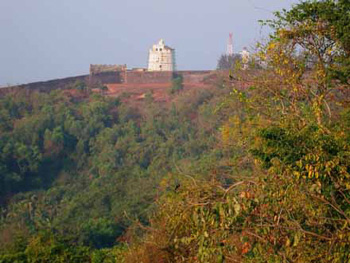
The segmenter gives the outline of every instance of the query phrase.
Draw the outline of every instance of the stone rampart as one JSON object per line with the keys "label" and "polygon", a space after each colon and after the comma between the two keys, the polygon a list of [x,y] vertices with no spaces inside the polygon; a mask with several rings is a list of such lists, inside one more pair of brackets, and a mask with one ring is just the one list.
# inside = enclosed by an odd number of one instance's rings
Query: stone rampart
{"label": "stone rampart", "polygon": [[147,71],[143,72],[137,71],[127,71],[126,83],[131,84],[146,84],[159,83],[166,83],[171,82],[173,74],[172,72],[151,72]]}
{"label": "stone rampart", "polygon": [[8,93],[18,91],[16,90],[25,89],[30,92],[31,91],[49,92],[58,89],[71,89],[78,80],[92,87],[105,84],[120,84],[124,83],[129,84],[142,84],[165,83],[170,83],[174,76],[181,75],[185,83],[204,83],[211,75],[212,77],[214,71],[192,71],[160,72],[139,71],[127,70],[129,71],[107,72],[103,72],[91,75],[85,75],[45,81],[31,83],[17,86],[0,88],[0,96],[3,96]]}
{"label": "stone rampart", "polygon": [[212,71],[206,70],[208,71],[179,71],[175,73],[178,74],[182,76],[183,80],[183,82],[188,83],[201,83],[205,82],[207,78],[213,74],[213,71]]}
{"label": "stone rampart", "polygon": [[102,84],[121,83],[125,83],[126,76],[126,72],[124,71],[120,71],[116,72],[105,72],[92,75],[90,75],[89,80],[89,84],[91,85],[98,84]]}
{"label": "stone rampart", "polygon": [[127,67],[126,65],[114,65],[96,64],[91,64],[90,67],[90,75],[102,73],[107,72],[113,72],[126,71]]}
{"label": "stone rampart", "polygon": [[40,82],[31,83],[19,86],[30,90],[34,90],[42,92],[47,92],[58,89],[67,89],[72,88],[73,85],[78,81],[85,82],[83,83],[88,83],[89,77],[88,75],[83,75],[81,76],[69,77],[67,78],[52,80]]}

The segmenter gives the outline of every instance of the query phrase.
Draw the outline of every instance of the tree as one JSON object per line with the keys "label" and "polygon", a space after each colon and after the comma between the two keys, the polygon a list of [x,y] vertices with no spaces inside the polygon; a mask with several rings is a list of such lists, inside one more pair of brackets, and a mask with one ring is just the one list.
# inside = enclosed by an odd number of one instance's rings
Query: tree
{"label": "tree", "polygon": [[147,229],[144,243],[133,248],[127,257],[127,262],[142,258],[144,262],[164,261],[177,262],[185,261],[198,262],[350,262],[350,229],[349,225],[350,197],[350,141],[349,102],[345,92],[349,87],[348,78],[344,78],[348,71],[347,43],[350,33],[347,29],[349,21],[349,1],[305,1],[295,6],[291,10],[276,14],[276,19],[268,22],[274,29],[270,41],[259,55],[267,68],[258,75],[254,72],[245,72],[241,77],[252,86],[241,88],[237,83],[225,105],[228,109],[227,119],[221,129],[223,147],[237,151],[231,155],[232,171],[228,172],[230,178],[222,183],[215,180],[224,175],[217,166],[208,181],[199,180],[186,174],[179,190],[175,193],[168,191],[158,203],[159,210],[151,220],[151,226]]}
{"label": "tree", "polygon": [[[299,104],[307,100],[312,106],[312,111],[318,125],[322,127],[325,121],[324,114],[332,115],[332,110],[337,107],[329,105],[331,96],[344,93],[349,84],[349,76],[350,28],[348,24],[344,22],[344,18],[349,19],[350,3],[346,1],[339,1],[327,0],[325,1],[305,1],[295,6],[290,11],[276,12],[276,20],[270,20],[265,23],[271,26],[275,31],[264,52],[260,53],[262,59],[269,65],[270,73],[281,78],[280,84],[283,88],[284,96],[279,96],[278,100],[285,105],[288,97],[288,104],[294,104],[289,110],[293,109],[294,113],[302,118]],[[337,81],[341,81],[342,85],[338,85]],[[311,64],[313,69],[309,70]]]}
{"label": "tree", "polygon": [[170,90],[170,94],[172,94],[180,92],[182,89],[183,91],[183,76],[181,75],[175,75],[172,80],[172,85]]}
{"label": "tree", "polygon": [[349,23],[350,15],[350,2],[346,0],[334,1],[336,0],[325,0],[321,1],[304,1],[296,6],[290,11],[276,12],[277,20],[267,22],[276,28],[276,37],[281,37],[285,40],[289,39],[294,42],[294,46],[299,46],[305,51],[309,57],[316,57],[321,70],[324,70],[328,77],[336,78],[344,83],[349,84],[350,68],[350,27]]}
{"label": "tree", "polygon": [[109,91],[108,87],[106,85],[102,85],[100,88],[101,94],[104,95],[105,95],[105,93]]}
{"label": "tree", "polygon": [[73,89],[76,89],[80,91],[86,91],[87,87],[86,83],[80,80],[76,80],[74,84],[73,85]]}
{"label": "tree", "polygon": [[241,55],[239,54],[228,55],[224,54],[220,56],[220,57],[217,64],[217,69],[220,70],[227,70],[235,68],[236,65],[240,63],[241,63]]}

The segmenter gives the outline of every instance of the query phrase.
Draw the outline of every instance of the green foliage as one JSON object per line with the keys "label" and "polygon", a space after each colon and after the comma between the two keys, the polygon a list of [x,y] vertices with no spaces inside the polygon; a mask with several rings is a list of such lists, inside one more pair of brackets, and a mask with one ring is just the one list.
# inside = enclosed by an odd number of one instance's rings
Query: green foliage
{"label": "green foliage", "polygon": [[227,70],[231,69],[231,70],[237,67],[241,64],[241,59],[242,61],[241,55],[237,54],[229,55],[222,54],[220,57],[217,64],[217,69],[220,70]]}
{"label": "green foliage", "polygon": [[146,245],[140,247],[136,244],[135,251],[126,258],[127,262],[133,262],[133,260],[145,262],[224,262],[228,252],[237,250],[231,246],[226,246],[227,240],[232,233],[234,225],[240,220],[241,206],[238,202],[238,200],[219,185],[213,182],[209,183],[202,183],[194,179],[192,180],[182,180],[180,191],[174,193],[170,192],[165,195],[159,206],[159,213],[153,218],[151,227],[158,227],[157,231],[148,230],[151,234],[147,239]]}
{"label": "green foliage", "polygon": [[[257,55],[266,68],[257,72],[237,72],[234,87],[229,96],[222,79],[218,89],[183,91],[183,80],[175,76],[172,91],[172,105],[154,103],[150,93],[143,104],[133,107],[99,94],[88,94],[82,97],[67,96],[58,91],[47,94],[31,94],[29,99],[23,94],[13,94],[0,99],[0,262],[255,262],[350,262],[350,147],[350,110],[347,97],[349,56],[349,5],[347,1],[305,1],[284,12],[276,14],[276,20],[267,22],[275,29],[270,41]],[[239,80],[247,81],[252,87],[240,86]],[[130,248],[122,245],[123,240],[131,243]]]}
{"label": "green foliage", "polygon": [[304,1],[293,7],[290,11],[278,12],[276,14],[277,19],[272,21],[267,21],[269,25],[276,29],[275,40],[288,39],[295,43],[292,45],[297,45],[308,51],[307,57],[311,58],[310,54],[318,59],[318,63],[322,62],[327,69],[326,71],[329,78],[337,79],[348,85],[350,67],[349,69],[350,35],[350,27],[348,22],[350,18],[349,12],[350,8],[350,3],[347,1],[324,0],[326,1]]}
{"label": "green foliage", "polygon": [[243,74],[241,78],[252,84],[251,88],[245,89],[236,86],[228,99],[221,106],[221,110],[227,112],[226,119],[221,128],[223,156],[212,172],[209,181],[188,176],[179,182],[180,188],[175,191],[166,191],[158,205],[158,209],[150,221],[151,225],[145,229],[145,236],[130,249],[125,261],[161,262],[350,262],[350,232],[349,223],[350,213],[349,112],[346,90],[349,86],[347,73],[348,59],[347,40],[350,34],[347,30],[349,18],[349,1],[327,1],[305,1],[282,13],[278,13],[275,21],[267,21],[275,30],[269,43],[257,54],[267,67],[257,75]]}
{"label": "green foliage", "polygon": [[103,218],[100,218],[96,220],[90,220],[82,225],[82,234],[84,237],[86,243],[92,246],[97,248],[110,247],[115,243],[115,237],[120,235],[120,230],[118,231],[118,227],[116,223],[111,220]]}
{"label": "green foliage", "polygon": [[8,254],[0,255],[0,262],[6,263],[9,262],[26,262],[30,263],[39,262],[76,262],[74,263],[83,262],[88,262],[90,257],[90,249],[87,247],[82,247],[70,246],[63,240],[59,239],[55,237],[51,234],[44,233],[38,235],[31,238],[30,239],[24,251],[18,252],[14,254]]}
{"label": "green foliage", "polygon": [[78,80],[73,84],[72,88],[77,90],[80,91],[86,91],[87,89],[87,87],[86,83],[80,80]]}
{"label": "green foliage", "polygon": [[[97,94],[70,96],[63,92],[55,91],[49,94],[33,93],[28,98],[26,93],[11,94],[1,99],[2,116],[7,116],[1,126],[0,155],[0,254],[3,261],[43,262],[47,259],[65,261],[120,262],[124,252],[115,248],[127,228],[136,220],[146,224],[158,191],[158,186],[162,179],[169,171],[178,169],[178,164],[183,169],[189,169],[193,162],[210,153],[215,141],[213,133],[219,123],[212,114],[210,122],[199,121],[213,111],[220,99],[214,97],[212,92],[197,92],[192,96],[178,95],[172,108],[167,105],[157,104],[149,97],[139,108],[120,103],[119,99],[108,98]],[[16,245],[17,235],[23,239],[20,246]],[[219,96],[224,96],[224,90],[217,90]],[[44,247],[43,243],[52,244],[53,247]],[[46,236],[41,236],[42,231],[47,232]]]}
{"label": "green foliage", "polygon": [[182,89],[183,91],[183,76],[181,75],[176,75],[178,76],[174,76],[172,80],[172,85],[170,90],[170,94],[172,94],[179,93]]}

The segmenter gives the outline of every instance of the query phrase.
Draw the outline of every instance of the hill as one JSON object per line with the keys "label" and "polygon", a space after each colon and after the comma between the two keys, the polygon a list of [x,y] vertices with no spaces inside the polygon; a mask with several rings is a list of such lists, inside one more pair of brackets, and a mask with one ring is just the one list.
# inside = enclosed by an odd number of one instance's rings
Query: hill
{"label": "hill", "polygon": [[[216,144],[215,134],[220,121],[213,113],[221,100],[229,91],[228,83],[216,83],[220,73],[212,73],[212,77],[205,83],[194,84],[180,83],[183,89],[172,91],[172,83],[158,84],[107,84],[109,90],[103,92],[98,88],[90,89],[81,81],[49,92],[43,89],[28,92],[28,88],[18,89],[3,96],[0,100],[1,109],[0,168],[1,209],[0,226],[0,250],[3,255],[2,262],[11,262],[27,256],[20,248],[31,246],[32,242],[48,242],[65,250],[67,245],[74,245],[79,251],[73,249],[67,260],[73,260],[76,253],[83,253],[80,260],[90,256],[91,251],[110,248],[125,239],[124,235],[130,225],[136,220],[146,223],[149,214],[154,208],[153,204],[160,192],[159,185],[166,175],[179,168],[189,170],[195,160],[199,161],[202,156],[213,160],[218,153],[212,152],[212,146]],[[36,85],[41,87],[42,83]]]}
{"label": "hill", "polygon": [[[186,75],[162,75],[155,78],[158,82],[151,82],[149,73],[137,73],[134,79],[113,75],[117,83],[92,81],[93,87],[82,81],[48,92],[20,90],[0,98],[0,262],[204,262],[283,262],[337,263],[350,262],[350,109],[349,105],[350,51],[349,2],[326,0],[322,1],[305,1],[275,15],[275,20],[265,21],[273,30],[267,45],[260,45],[255,58],[263,69],[253,70],[257,61],[251,61],[249,70],[240,70],[239,65],[228,73],[210,75],[198,86],[189,86]],[[142,83],[136,80],[147,79],[147,83]]]}
{"label": "hill", "polygon": [[123,71],[94,73],[94,74],[70,77],[45,81],[30,83],[17,86],[3,87],[0,90],[0,97],[10,93],[24,90],[28,93],[37,91],[42,92],[50,92],[54,90],[71,90],[79,89],[79,85],[83,85],[91,89],[99,90],[101,87],[105,86],[110,89],[103,94],[106,95],[118,96],[122,93],[129,93],[134,95],[133,99],[141,98],[142,95],[149,91],[156,90],[159,98],[159,100],[167,100],[166,91],[171,85],[173,79],[180,76],[183,80],[184,87],[188,89],[196,88],[208,88],[215,84],[218,75],[223,75],[223,72],[209,71],[188,71],[166,72],[152,72],[132,70],[125,70]]}

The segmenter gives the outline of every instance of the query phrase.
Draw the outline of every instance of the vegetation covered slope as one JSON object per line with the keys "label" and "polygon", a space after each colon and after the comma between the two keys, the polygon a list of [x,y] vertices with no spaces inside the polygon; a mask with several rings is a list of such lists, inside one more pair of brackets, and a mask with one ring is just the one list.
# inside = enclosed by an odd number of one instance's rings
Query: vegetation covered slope
{"label": "vegetation covered slope", "polygon": [[[144,103],[134,105],[122,103],[117,99],[90,93],[85,90],[76,91],[72,97],[69,92],[33,93],[28,96],[25,92],[12,94],[0,99],[0,198],[1,202],[0,233],[0,262],[28,261],[33,262],[50,262],[56,257],[58,262],[86,262],[91,256],[91,250],[109,248],[119,243],[129,225],[136,220],[146,224],[153,204],[159,193],[159,183],[169,172],[189,169],[196,162],[202,158],[215,161],[222,153],[213,151],[215,143],[214,135],[221,119],[214,115],[214,111],[220,99],[227,91],[221,86],[210,90],[194,90],[174,95],[172,104],[163,104],[153,103],[152,94],[147,94]],[[31,249],[37,250],[44,244],[48,245],[47,250],[30,253]]]}
{"label": "vegetation covered slope", "polygon": [[145,102],[139,110],[113,99],[91,94],[83,95],[78,99],[59,92],[49,94],[35,94],[28,98],[23,94],[9,96],[1,100],[0,180],[2,208],[1,221],[0,262],[265,262],[350,262],[350,174],[349,39],[350,4],[346,1],[303,1],[290,10],[275,14],[277,19],[265,22],[275,28],[270,41],[259,49],[256,60],[264,68],[256,72],[238,72],[230,77],[249,83],[249,88],[236,87],[233,83],[230,93],[221,85],[212,90],[190,94],[185,91],[174,94],[173,105],[163,106],[153,103],[151,93],[146,97]]}
{"label": "vegetation covered slope", "polygon": [[305,1],[295,6],[292,10],[276,14],[276,20],[267,21],[275,30],[268,44],[262,47],[257,56],[265,69],[258,75],[245,77],[251,84],[251,88],[244,90],[234,89],[224,106],[229,109],[226,121],[221,128],[223,147],[232,153],[231,171],[222,182],[222,171],[213,169],[210,181],[199,178],[184,178],[180,191],[165,193],[159,202],[157,211],[154,215],[144,237],[127,252],[126,262],[322,262],[350,262],[350,157],[349,95],[349,39],[350,5],[348,1]]}

